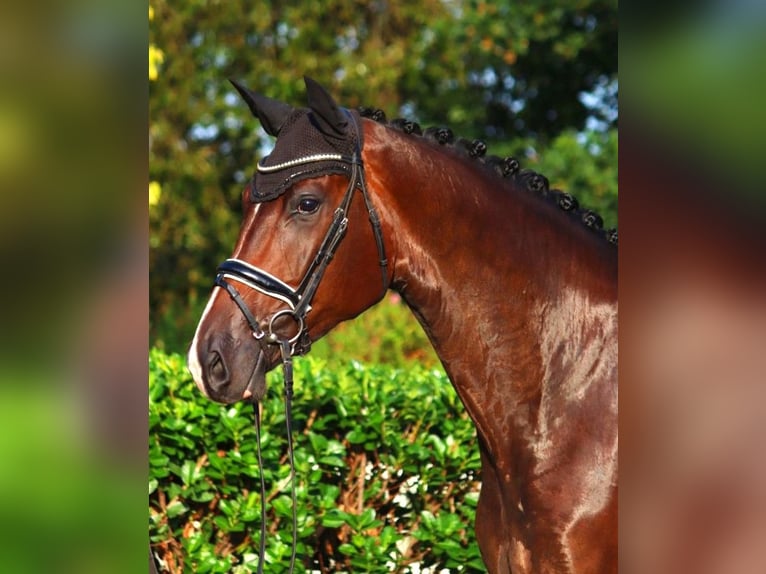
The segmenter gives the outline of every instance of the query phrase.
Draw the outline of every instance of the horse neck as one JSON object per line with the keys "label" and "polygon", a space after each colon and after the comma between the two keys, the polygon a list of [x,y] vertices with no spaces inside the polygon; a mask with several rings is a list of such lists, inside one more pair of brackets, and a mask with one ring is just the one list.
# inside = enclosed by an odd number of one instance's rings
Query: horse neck
{"label": "horse neck", "polygon": [[554,373],[550,364],[563,337],[571,336],[584,349],[595,344],[585,336],[595,322],[613,322],[616,315],[616,257],[612,246],[548,202],[523,190],[508,189],[509,185],[478,162],[443,149],[427,141],[376,126],[366,132],[367,165],[372,188],[385,195],[378,200],[387,231],[394,267],[394,285],[420,321],[481,435],[487,397],[500,386],[514,389],[506,398],[518,405],[538,402],[553,379],[561,379],[563,370],[574,368],[578,350],[570,347],[559,368]]}

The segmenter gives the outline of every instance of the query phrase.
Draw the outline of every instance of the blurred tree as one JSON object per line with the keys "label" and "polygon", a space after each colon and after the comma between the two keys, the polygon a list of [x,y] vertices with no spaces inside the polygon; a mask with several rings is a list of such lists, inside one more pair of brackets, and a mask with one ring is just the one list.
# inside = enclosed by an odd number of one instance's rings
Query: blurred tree
{"label": "blurred tree", "polygon": [[[585,0],[570,2],[554,2],[543,0],[524,2],[475,0],[470,2],[445,3],[453,8],[421,33],[417,44],[417,60],[408,67],[400,85],[402,96],[413,104],[414,109],[430,121],[446,121],[461,132],[473,132],[489,139],[504,139],[520,135],[531,136],[544,141],[568,127],[583,128],[588,117],[610,126],[616,123],[617,46],[617,1]],[[584,94],[593,94],[595,99],[584,101]]]}
{"label": "blurred tree", "polygon": [[[371,105],[384,109],[390,117],[403,114],[426,125],[447,124],[459,135],[488,139],[492,153],[510,150],[534,160],[566,130],[576,149],[561,142],[555,155],[563,161],[556,185],[577,194],[593,185],[607,186],[600,195],[616,198],[616,178],[606,182],[602,173],[578,162],[589,159],[616,162],[616,139],[604,134],[616,128],[617,19],[616,1],[584,0],[562,3],[538,0],[528,2],[431,0],[415,3],[390,1],[330,0],[325,2],[245,1],[225,4],[195,0],[185,3],[152,0],[150,26],[154,76],[150,84],[150,181],[154,182],[151,210],[151,292],[152,342],[179,350],[187,342],[209,290],[215,265],[229,254],[239,227],[239,194],[254,165],[254,160],[271,143],[225,79],[232,77],[269,96],[297,104],[304,102],[303,73],[326,85],[345,106]],[[614,141],[614,145],[592,146],[586,154],[584,141],[593,137]],[[577,136],[594,127],[602,133]],[[609,207],[617,202],[609,200],[599,205]]]}

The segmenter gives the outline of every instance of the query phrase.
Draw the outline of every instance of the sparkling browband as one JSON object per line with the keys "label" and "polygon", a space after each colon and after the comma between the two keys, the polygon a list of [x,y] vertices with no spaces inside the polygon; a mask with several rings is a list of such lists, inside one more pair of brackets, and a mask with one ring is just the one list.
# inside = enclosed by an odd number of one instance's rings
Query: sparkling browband
{"label": "sparkling browband", "polygon": [[264,166],[260,161],[257,165],[257,170],[262,173],[269,173],[292,167],[306,163],[321,161],[347,161],[349,159],[340,154],[318,154],[295,159],[279,164],[272,166]]}

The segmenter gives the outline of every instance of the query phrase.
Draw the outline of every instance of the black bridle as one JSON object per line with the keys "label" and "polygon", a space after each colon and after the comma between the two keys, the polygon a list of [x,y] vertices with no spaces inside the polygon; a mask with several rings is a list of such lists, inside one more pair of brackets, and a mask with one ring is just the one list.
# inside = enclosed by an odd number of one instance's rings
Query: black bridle
{"label": "black bridle", "polygon": [[[337,154],[323,154],[299,158],[280,165],[266,167],[258,163],[258,172],[272,172],[306,163],[332,160],[350,164],[349,186],[339,206],[334,212],[333,219],[316,254],[310,263],[298,287],[294,288],[266,271],[239,259],[227,259],[218,266],[215,284],[225,289],[242,312],[255,338],[267,344],[277,344],[285,338],[274,331],[276,320],[284,316],[292,318],[298,326],[298,332],[288,339],[292,355],[304,354],[309,350],[311,342],[308,333],[305,319],[311,308],[311,303],[324,274],[347,230],[349,209],[356,189],[360,191],[365,202],[377,247],[382,276],[383,292],[387,290],[389,283],[385,250],[379,217],[372,203],[366,185],[358,134],[356,149],[352,156]],[[285,303],[287,307],[276,312],[262,325],[251,312],[237,290],[229,281],[235,281]],[[360,129],[352,115],[348,113],[357,135]]]}
{"label": "black bridle", "polygon": [[[334,256],[347,230],[349,209],[356,190],[360,191],[365,202],[376,243],[382,275],[383,293],[388,289],[389,283],[386,257],[380,221],[367,190],[361,153],[361,129],[353,115],[344,110],[351,120],[356,144],[353,155],[331,154],[318,154],[295,159],[280,165],[264,166],[259,162],[258,172],[268,173],[306,163],[331,160],[350,164],[349,185],[317,252],[311,261],[298,287],[294,288],[270,273],[240,259],[227,259],[218,266],[214,284],[225,289],[244,315],[254,337],[260,344],[262,353],[266,353],[266,345],[278,346],[281,354],[284,380],[285,410],[292,499],[292,532],[293,544],[289,572],[293,572],[296,553],[297,533],[295,474],[292,439],[291,404],[293,393],[293,356],[305,354],[310,349],[311,341],[306,324],[306,315],[311,311],[311,303],[327,268]],[[261,324],[250,310],[237,289],[231,282],[237,282],[284,303],[286,307],[277,311]],[[260,472],[261,516],[258,574],[263,572],[265,545],[265,485],[263,472]],[[298,327],[297,333],[291,337],[282,336],[275,331],[275,322],[282,317],[292,318]],[[258,467],[263,469],[260,439],[260,415],[257,399],[253,397]]]}

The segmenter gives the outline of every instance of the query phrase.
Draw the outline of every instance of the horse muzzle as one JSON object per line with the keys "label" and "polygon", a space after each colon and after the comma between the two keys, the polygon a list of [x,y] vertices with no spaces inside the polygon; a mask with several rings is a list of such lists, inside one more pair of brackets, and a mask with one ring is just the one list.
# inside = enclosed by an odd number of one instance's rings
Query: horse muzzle
{"label": "horse muzzle", "polygon": [[190,348],[187,362],[193,378],[197,386],[206,397],[220,403],[229,404],[243,400],[251,400],[260,401],[266,393],[266,373],[280,363],[280,355],[278,347],[263,344],[252,339],[245,342],[225,335],[211,337],[208,341],[200,342]]}

